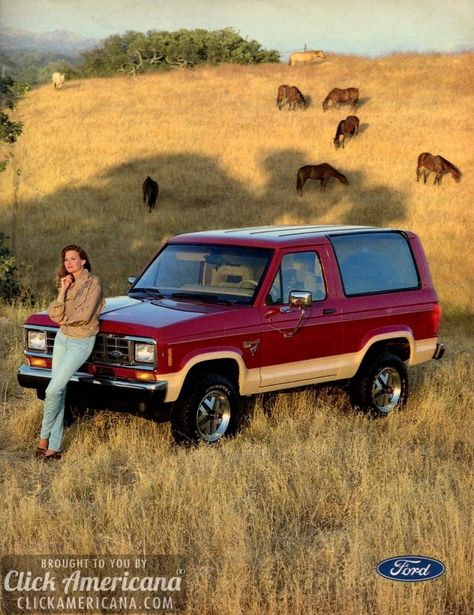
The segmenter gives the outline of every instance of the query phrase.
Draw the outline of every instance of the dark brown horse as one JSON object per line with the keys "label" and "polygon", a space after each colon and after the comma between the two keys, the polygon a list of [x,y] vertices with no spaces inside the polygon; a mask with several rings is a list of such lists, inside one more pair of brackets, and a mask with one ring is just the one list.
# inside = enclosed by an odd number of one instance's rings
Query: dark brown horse
{"label": "dark brown horse", "polygon": [[288,104],[290,109],[296,110],[297,107],[306,108],[307,106],[307,102],[305,98],[299,89],[295,86],[290,86],[287,91],[287,98]]}
{"label": "dark brown horse", "polygon": [[287,101],[288,95],[288,91],[291,87],[289,85],[283,84],[278,87],[278,90],[276,102],[277,107],[281,110],[281,109]]}
{"label": "dark brown horse", "polygon": [[326,162],[318,165],[307,165],[303,166],[298,170],[297,175],[296,189],[299,196],[303,196],[303,188],[305,183],[308,179],[321,180],[321,190],[325,190],[328,182],[331,177],[334,177],[344,184],[348,184],[349,183],[346,177],[336,169]]}
{"label": "dark brown horse", "polygon": [[419,155],[416,173],[418,182],[423,173],[424,183],[426,184],[428,175],[433,171],[435,174],[434,184],[440,184],[442,176],[448,173],[450,173],[457,183],[461,178],[461,171],[454,165],[440,155],[433,155],[427,152],[425,152]]}
{"label": "dark brown horse", "polygon": [[147,176],[142,185],[143,197],[143,201],[148,203],[149,210],[150,214],[155,207],[155,206],[159,191],[159,186],[157,182],[151,178],[152,177]]}
{"label": "dark brown horse", "polygon": [[293,109],[294,110],[298,107],[307,108],[307,102],[305,98],[299,89],[295,86],[289,86],[285,84],[279,86],[278,90],[276,104],[280,110],[286,104],[288,104],[288,108],[289,110]]}
{"label": "dark brown horse", "polygon": [[334,105],[338,105],[342,102],[351,102],[353,110],[356,107],[359,99],[359,92],[358,88],[352,87],[343,89],[337,88],[332,89],[322,103],[324,112],[327,109],[330,101]]}
{"label": "dark brown horse", "polygon": [[[336,134],[333,141],[336,149],[340,147],[344,148],[344,145],[346,136],[352,136],[358,134],[359,124],[360,122],[357,116],[350,115],[346,117],[346,119],[339,122],[337,129]],[[339,139],[342,135],[342,141]]]}

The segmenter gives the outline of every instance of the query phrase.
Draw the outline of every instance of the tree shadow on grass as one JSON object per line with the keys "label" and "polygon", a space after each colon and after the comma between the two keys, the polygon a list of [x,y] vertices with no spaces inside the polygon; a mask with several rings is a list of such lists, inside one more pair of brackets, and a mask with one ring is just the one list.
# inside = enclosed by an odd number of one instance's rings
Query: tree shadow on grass
{"label": "tree shadow on grass", "polygon": [[[16,217],[16,256],[19,269],[25,277],[30,277],[28,265],[34,253],[37,275],[33,281],[34,290],[53,290],[53,278],[60,248],[69,243],[84,245],[92,259],[95,271],[109,282],[106,286],[110,292],[118,292],[120,288],[125,289],[127,276],[137,273],[163,242],[170,236],[188,231],[268,224],[292,209],[292,203],[285,198],[271,201],[261,197],[244,182],[231,176],[219,165],[218,158],[185,152],[179,152],[130,160],[108,169],[88,183],[72,182],[57,192],[22,201],[20,187],[18,211]],[[143,202],[142,183],[149,174],[159,183],[160,191],[155,210],[151,213]],[[11,228],[12,218],[5,220],[6,228]],[[279,152],[280,165],[285,158],[285,153]],[[280,173],[275,170],[275,176],[281,182]],[[122,271],[126,260],[127,272]],[[302,159],[301,151],[296,158]],[[278,192],[276,186],[271,194]]]}
{"label": "tree shadow on grass", "polygon": [[[314,224],[339,203],[350,204],[341,222],[348,224],[363,224],[384,225],[405,214],[404,195],[385,186],[369,186],[362,172],[348,173],[349,187],[331,180],[325,193],[319,190],[319,182],[306,183],[303,199],[296,195],[296,174],[299,167],[307,163],[307,155],[296,147],[267,152],[257,163],[264,171],[266,182],[260,191],[251,188],[244,182],[231,176],[220,166],[217,158],[182,152],[130,160],[107,170],[95,179],[93,184],[71,184],[58,192],[27,201],[20,201],[17,219],[17,263],[27,277],[31,254],[35,254],[35,291],[47,284],[51,286],[59,251],[67,243],[82,243],[90,253],[96,271],[108,281],[108,290],[115,293],[126,289],[126,276],[136,274],[164,241],[170,236],[185,232],[209,229],[280,224]],[[142,182],[149,175],[159,182],[160,190],[156,208],[151,214],[143,202]]]}
{"label": "tree shadow on grass", "polygon": [[346,175],[349,185],[343,185],[336,178],[331,178],[325,191],[321,190],[320,181],[308,180],[305,185],[302,199],[296,195],[296,175],[299,168],[308,162],[307,155],[295,148],[271,152],[260,161],[267,179],[264,192],[259,199],[259,205],[266,223],[276,223],[282,220],[282,212],[288,217],[296,217],[300,223],[307,224],[317,223],[318,218],[329,213],[336,206],[343,203],[347,208],[340,220],[341,224],[385,226],[394,220],[405,217],[407,196],[403,192],[394,190],[385,185],[374,185],[369,182],[363,172],[344,170],[343,163],[331,162],[340,172]]}
{"label": "tree shadow on grass", "polygon": [[392,221],[405,217],[407,196],[401,191],[394,190],[385,185],[374,185],[367,182],[365,173],[358,171],[352,171],[347,174],[349,181],[351,207],[343,217],[343,223],[351,225],[363,225],[386,226]]}

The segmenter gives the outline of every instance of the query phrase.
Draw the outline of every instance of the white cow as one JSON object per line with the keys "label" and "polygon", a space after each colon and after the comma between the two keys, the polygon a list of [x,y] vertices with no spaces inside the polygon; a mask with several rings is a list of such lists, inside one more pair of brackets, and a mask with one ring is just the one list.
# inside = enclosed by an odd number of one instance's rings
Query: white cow
{"label": "white cow", "polygon": [[62,86],[65,80],[65,73],[54,72],[52,76],[52,80],[54,88],[60,89]]}

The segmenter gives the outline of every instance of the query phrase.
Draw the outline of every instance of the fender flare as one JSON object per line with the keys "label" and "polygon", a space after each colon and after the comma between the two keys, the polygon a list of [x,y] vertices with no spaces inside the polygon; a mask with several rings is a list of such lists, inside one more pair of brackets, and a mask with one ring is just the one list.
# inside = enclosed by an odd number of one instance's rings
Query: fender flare
{"label": "fender flare", "polygon": [[181,368],[177,371],[169,374],[163,375],[168,383],[165,401],[168,402],[176,401],[180,393],[190,371],[195,367],[202,363],[213,361],[226,360],[232,360],[237,364],[238,372],[238,387],[240,395],[246,395],[250,391],[255,389],[251,386],[255,379],[258,383],[260,379],[260,369],[248,370],[241,352],[237,349],[229,348],[227,349],[221,349],[211,350],[204,353],[197,353],[184,357]]}

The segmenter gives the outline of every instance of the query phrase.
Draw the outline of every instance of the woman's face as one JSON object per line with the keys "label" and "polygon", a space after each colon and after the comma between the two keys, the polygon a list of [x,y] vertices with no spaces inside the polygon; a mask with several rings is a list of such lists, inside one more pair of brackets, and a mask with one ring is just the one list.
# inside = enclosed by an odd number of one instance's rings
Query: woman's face
{"label": "woman's face", "polygon": [[87,262],[81,258],[78,252],[74,250],[69,250],[65,252],[64,261],[64,266],[68,274],[72,274],[74,275],[80,271],[83,267],[83,265]]}

